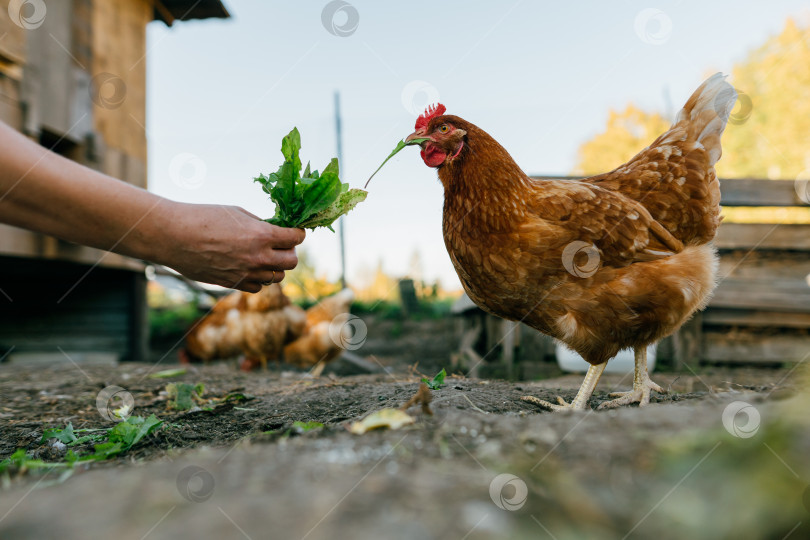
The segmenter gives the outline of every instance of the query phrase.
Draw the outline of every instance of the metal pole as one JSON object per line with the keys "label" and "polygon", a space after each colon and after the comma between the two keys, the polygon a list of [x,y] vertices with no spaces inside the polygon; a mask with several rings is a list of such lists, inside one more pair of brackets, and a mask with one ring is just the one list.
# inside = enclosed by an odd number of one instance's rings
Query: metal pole
{"label": "metal pole", "polygon": [[[342,130],[340,110],[340,95],[339,91],[335,91],[334,96],[335,118],[337,149],[337,157],[341,168],[340,173],[345,178],[343,157],[342,150]],[[345,243],[344,230],[345,216],[341,216],[338,221],[338,231],[340,246],[341,278],[340,276],[341,286],[344,290],[347,286],[346,275]]]}

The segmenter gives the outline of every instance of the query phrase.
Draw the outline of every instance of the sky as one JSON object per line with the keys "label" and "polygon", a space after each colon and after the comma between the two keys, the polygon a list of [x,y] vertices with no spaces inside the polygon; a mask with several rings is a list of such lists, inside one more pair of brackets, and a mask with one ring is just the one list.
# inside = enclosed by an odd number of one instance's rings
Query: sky
{"label": "sky", "polygon": [[[302,136],[301,158],[321,170],[336,153],[334,91],[340,91],[343,132],[342,180],[359,188],[400,140],[412,132],[415,120],[428,103],[441,101],[449,112],[480,126],[498,140],[529,175],[563,175],[571,172],[579,145],[604,129],[609,110],[632,104],[672,115],[706,76],[717,71],[729,72],[751,50],[782,29],[788,16],[810,23],[810,10],[802,0],[747,1],[613,2],[482,2],[437,0],[404,2],[307,0],[301,1],[224,0],[232,19],[182,22],[170,28],[156,21],[147,28],[147,135],[149,155],[149,190],[179,201],[238,205],[263,218],[273,215],[273,205],[252,178],[276,170],[283,160],[279,141],[296,125]],[[361,286],[381,261],[384,271],[397,278],[408,274],[415,251],[421,256],[423,280],[439,279],[446,289],[461,289],[444,246],[441,231],[443,193],[435,171],[423,165],[416,148],[406,148],[386,165],[369,185],[369,198],[345,218],[348,281]],[[339,237],[326,229],[310,232],[303,246],[321,272],[333,280],[340,275]]]}

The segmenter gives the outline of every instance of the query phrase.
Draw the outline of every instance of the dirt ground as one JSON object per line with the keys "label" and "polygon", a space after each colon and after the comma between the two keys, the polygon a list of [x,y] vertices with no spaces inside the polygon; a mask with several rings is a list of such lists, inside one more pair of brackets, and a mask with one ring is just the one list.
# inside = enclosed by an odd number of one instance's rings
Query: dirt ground
{"label": "dirt ground", "polygon": [[[374,375],[310,378],[300,372],[239,373],[226,364],[195,368],[172,381],[206,384],[206,395],[221,395],[237,389],[256,398],[207,412],[178,413],[166,410],[165,381],[146,377],[155,368],[145,364],[126,364],[116,367],[71,365],[31,368],[10,365],[0,368],[0,461],[20,447],[45,460],[59,459],[59,450],[39,442],[43,429],[72,423],[75,428],[110,427],[96,409],[96,395],[109,384],[124,387],[135,399],[135,415],[157,414],[166,424],[123,456],[105,462],[77,466],[70,477],[61,470],[5,473],[0,494],[0,538],[415,538],[810,538],[810,432],[802,369],[704,369],[694,374],[655,373],[654,379],[672,393],[655,397],[650,407],[568,414],[544,412],[518,398],[524,395],[573,398],[581,378],[579,374],[523,383],[449,377],[443,387],[433,392],[432,417],[413,407],[409,411],[417,422],[398,430],[379,430],[356,436],[346,431],[347,424],[383,407],[399,407],[417,391],[419,377],[401,370]],[[628,388],[631,377],[605,376],[591,404],[594,408],[611,390]],[[753,407],[724,429],[724,418],[734,401]],[[306,431],[293,427],[295,421],[323,423],[325,427]],[[745,437],[733,436],[737,424]]]}

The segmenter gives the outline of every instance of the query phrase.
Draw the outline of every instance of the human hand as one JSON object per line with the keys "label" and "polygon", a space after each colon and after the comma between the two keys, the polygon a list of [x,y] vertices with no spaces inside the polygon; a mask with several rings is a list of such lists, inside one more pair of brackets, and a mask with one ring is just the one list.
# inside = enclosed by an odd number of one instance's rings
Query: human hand
{"label": "human hand", "polygon": [[284,280],[286,270],[292,269],[299,263],[294,248],[306,238],[304,230],[278,227],[267,223],[241,208],[230,206],[176,203],[167,211],[166,220],[155,219],[157,227],[162,220],[164,229],[153,236],[162,240],[154,248],[154,254],[151,259],[167,266],[192,279],[250,292],[258,292],[264,284]]}

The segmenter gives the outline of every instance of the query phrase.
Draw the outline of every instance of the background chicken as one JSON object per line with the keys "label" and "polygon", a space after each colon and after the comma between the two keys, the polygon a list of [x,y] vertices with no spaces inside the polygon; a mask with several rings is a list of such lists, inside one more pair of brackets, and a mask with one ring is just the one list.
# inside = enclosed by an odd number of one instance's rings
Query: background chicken
{"label": "background chicken", "polygon": [[206,362],[216,359],[231,358],[243,354],[248,365],[260,364],[266,368],[267,361],[280,359],[283,346],[301,335],[306,324],[305,312],[290,302],[277,283],[264,287],[257,293],[235,292],[218,301],[209,314],[196,323],[187,336],[185,353],[188,357]]}
{"label": "background chicken", "polygon": [[313,368],[312,375],[319,376],[326,364],[339,356],[342,349],[340,345],[343,332],[350,330],[337,317],[348,315],[354,296],[353,292],[347,289],[324,299],[306,311],[290,303],[278,283],[265,287],[258,293],[235,292],[218,301],[208,315],[199,321],[188,335],[185,354],[189,357],[204,361],[245,356],[239,366],[248,372],[258,365],[266,368],[268,360],[285,362],[304,368]]}
{"label": "background chicken", "polygon": [[304,368],[312,368],[311,372],[315,377],[319,376],[327,364],[338,357],[343,350],[340,344],[351,337],[344,334],[351,331],[350,326],[345,324],[346,315],[350,313],[350,306],[354,299],[354,294],[349,288],[323,300],[306,311],[306,325],[300,338],[284,347],[284,358],[285,362]]}
{"label": "background chicken", "polygon": [[584,409],[609,359],[623,348],[634,348],[636,361],[633,389],[600,407],[612,407],[636,402],[647,405],[651,390],[663,391],[648,378],[645,347],[676,331],[696,310],[704,308],[715,285],[717,258],[709,244],[719,226],[720,193],[714,167],[721,155],[720,139],[737,94],[720,73],[704,82],[689,99],[670,129],[630,161],[610,173],[575,182],[531,179],[518,167],[507,151],[483,130],[457,116],[445,115],[445,106],[430,108],[416,121],[416,131],[407,139],[423,138],[421,156],[428,166],[437,168],[445,193],[443,228],[445,244],[467,294],[483,309],[506,319],[519,320],[565,343],[592,365],[571,405],[559,398],[559,406],[529,396],[525,399],[551,409]]}

